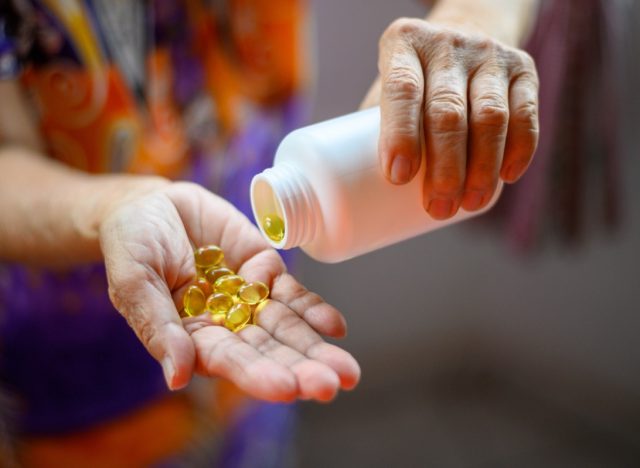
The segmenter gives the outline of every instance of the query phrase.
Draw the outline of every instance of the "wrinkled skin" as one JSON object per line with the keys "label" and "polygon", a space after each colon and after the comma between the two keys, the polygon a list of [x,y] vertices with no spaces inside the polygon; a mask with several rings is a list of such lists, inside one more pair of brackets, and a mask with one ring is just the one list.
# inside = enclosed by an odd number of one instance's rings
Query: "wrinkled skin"
{"label": "wrinkled skin", "polygon": [[423,136],[427,167],[423,187],[423,203],[425,208],[435,219],[448,219],[461,207],[470,212],[482,209],[490,201],[500,179],[510,184],[518,180],[529,166],[538,142],[538,79],[534,62],[526,52],[507,45],[481,32],[431,23],[420,19],[398,19],[390,25],[381,38],[379,62],[380,76],[363,103],[364,107],[379,104],[381,108],[381,129],[379,156],[382,170],[390,181],[397,184],[407,183],[416,176],[421,165]]}
{"label": "wrinkled skin", "polygon": [[[100,226],[100,242],[107,269],[110,296],[115,306],[126,319],[149,352],[162,364],[169,387],[175,389],[185,386],[195,373],[229,379],[251,396],[270,401],[291,401],[297,398],[330,401],[340,389],[352,389],[359,380],[360,371],[357,363],[350,354],[336,346],[325,342],[321,336],[342,337],[347,330],[341,314],[317,295],[306,290],[287,270],[280,256],[264,240],[248,219],[227,202],[197,185],[186,183],[171,183],[113,205]],[[179,315],[182,294],[195,277],[193,246],[217,244],[224,250],[227,264],[249,281],[262,281],[271,287],[271,300],[258,316],[258,325],[249,325],[237,334],[215,325],[205,316],[181,319]]]}

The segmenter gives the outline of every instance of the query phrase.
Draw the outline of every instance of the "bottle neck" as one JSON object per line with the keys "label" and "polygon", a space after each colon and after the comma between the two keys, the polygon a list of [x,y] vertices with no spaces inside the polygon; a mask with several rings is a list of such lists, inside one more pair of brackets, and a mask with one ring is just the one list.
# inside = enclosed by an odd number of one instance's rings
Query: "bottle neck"
{"label": "bottle neck", "polygon": [[[317,203],[312,189],[307,179],[302,172],[293,165],[285,163],[281,163],[265,170],[253,178],[251,185],[251,202],[254,216],[262,233],[272,246],[279,249],[289,249],[307,244],[313,241],[318,224],[317,215]],[[280,216],[284,224],[284,236],[280,241],[276,241],[267,236],[263,227],[263,221],[265,216],[274,214]]]}

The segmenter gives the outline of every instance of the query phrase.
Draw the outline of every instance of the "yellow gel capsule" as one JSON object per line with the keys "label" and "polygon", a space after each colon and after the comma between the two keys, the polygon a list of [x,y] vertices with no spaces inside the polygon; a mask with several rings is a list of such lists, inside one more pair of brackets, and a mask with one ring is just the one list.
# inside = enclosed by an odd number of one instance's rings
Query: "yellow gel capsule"
{"label": "yellow gel capsule", "polygon": [[284,222],[280,216],[276,214],[269,214],[264,216],[262,223],[263,230],[272,241],[276,242],[280,242],[284,237],[285,230],[284,226]]}
{"label": "yellow gel capsule", "polygon": [[206,297],[208,297],[212,292],[212,287],[205,277],[200,276],[196,280],[196,281],[195,285],[200,288],[205,296]]}
{"label": "yellow gel capsule", "polygon": [[226,314],[229,310],[234,304],[233,298],[229,294],[222,292],[216,292],[207,298],[206,303],[206,308],[209,313],[213,315],[222,314]]}
{"label": "yellow gel capsule", "polygon": [[204,274],[209,283],[214,284],[218,278],[227,275],[234,275],[234,272],[228,268],[224,267],[217,266],[206,270]]}
{"label": "yellow gel capsule", "polygon": [[218,314],[215,314],[211,316],[211,320],[215,326],[224,326],[226,318],[226,313],[222,313]]}
{"label": "yellow gel capsule", "polygon": [[242,328],[248,323],[251,317],[251,308],[248,304],[242,303],[238,303],[231,308],[227,314],[225,322],[225,326],[230,330],[235,332],[240,330]]}
{"label": "yellow gel capsule", "polygon": [[224,254],[221,248],[217,246],[213,245],[208,246],[200,247],[194,253],[195,262],[197,267],[203,270],[205,270],[220,264],[224,258]]}
{"label": "yellow gel capsule", "polygon": [[197,286],[193,285],[187,288],[183,297],[183,301],[184,309],[185,313],[189,316],[195,316],[199,315],[203,313],[205,309],[205,296],[201,289]]}
{"label": "yellow gel capsule", "polygon": [[267,298],[269,294],[269,288],[263,283],[258,281],[245,284],[238,291],[238,298],[243,302],[252,305],[256,304]]}
{"label": "yellow gel capsule", "polygon": [[240,288],[244,283],[244,279],[240,276],[236,275],[226,275],[217,279],[214,284],[214,292],[223,292],[233,296],[237,293]]}

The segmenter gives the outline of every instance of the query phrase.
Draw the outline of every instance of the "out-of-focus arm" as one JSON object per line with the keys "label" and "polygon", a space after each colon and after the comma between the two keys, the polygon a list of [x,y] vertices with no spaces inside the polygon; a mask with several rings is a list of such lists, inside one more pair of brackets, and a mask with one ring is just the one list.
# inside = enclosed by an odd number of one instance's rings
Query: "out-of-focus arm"
{"label": "out-of-focus arm", "polygon": [[42,143],[18,85],[12,81],[0,81],[0,192],[0,260],[51,266],[62,266],[102,259],[98,238],[98,224],[114,201],[138,195],[168,183],[160,178],[119,175],[89,175],[72,169],[44,156]]}

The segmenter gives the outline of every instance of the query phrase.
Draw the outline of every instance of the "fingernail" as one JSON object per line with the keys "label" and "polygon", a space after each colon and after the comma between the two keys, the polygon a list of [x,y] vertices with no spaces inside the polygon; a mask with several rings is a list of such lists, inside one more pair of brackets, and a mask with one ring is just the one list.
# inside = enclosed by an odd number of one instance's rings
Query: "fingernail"
{"label": "fingernail", "polygon": [[428,206],[428,211],[434,219],[445,219],[450,217],[452,213],[453,205],[452,200],[440,199],[432,199]]}
{"label": "fingernail", "polygon": [[505,172],[507,182],[515,182],[518,178],[523,169],[524,169],[522,165],[518,163],[514,163],[507,167],[507,168]]}
{"label": "fingernail", "polygon": [[401,155],[396,155],[393,160],[391,165],[390,176],[391,182],[395,184],[402,184],[408,182],[411,175],[411,163],[410,159],[405,156]]}
{"label": "fingernail", "polygon": [[485,195],[483,191],[471,190],[465,192],[463,200],[463,205],[466,210],[473,211],[478,209],[482,206],[484,199]]}
{"label": "fingernail", "polygon": [[165,356],[162,361],[161,365],[163,370],[165,380],[169,389],[173,391],[173,381],[175,374],[175,367],[172,360],[169,356]]}

